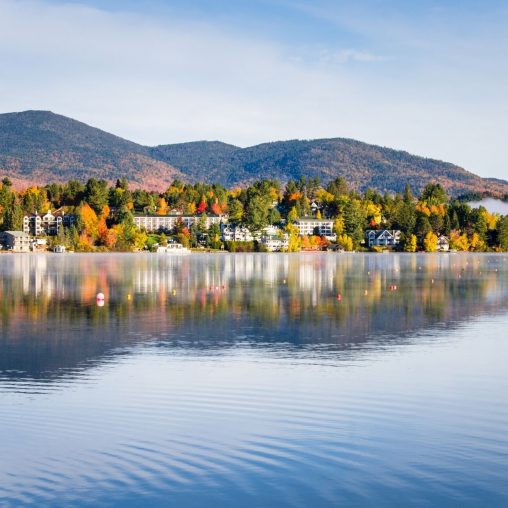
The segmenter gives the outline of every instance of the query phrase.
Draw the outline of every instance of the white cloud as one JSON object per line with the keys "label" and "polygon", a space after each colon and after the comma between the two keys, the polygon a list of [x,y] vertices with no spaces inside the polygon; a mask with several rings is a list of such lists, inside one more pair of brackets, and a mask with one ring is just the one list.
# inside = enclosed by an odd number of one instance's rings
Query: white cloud
{"label": "white cloud", "polygon": [[[493,111],[491,98],[474,103],[454,99],[466,92],[454,89],[458,77],[446,73],[433,76],[437,68],[396,68],[397,58],[366,49],[293,47],[214,24],[167,16],[160,19],[121,12],[109,12],[75,4],[53,5],[43,2],[0,0],[0,110],[50,109],[139,142],[153,144],[203,139],[218,139],[242,145],[278,139],[345,136],[394,147],[459,163],[481,174],[502,176],[501,158],[506,159],[506,154],[496,148],[503,142],[500,132],[506,125],[506,104]],[[491,154],[487,165],[485,155],[478,150],[479,144]],[[426,72],[430,79],[421,79]]]}

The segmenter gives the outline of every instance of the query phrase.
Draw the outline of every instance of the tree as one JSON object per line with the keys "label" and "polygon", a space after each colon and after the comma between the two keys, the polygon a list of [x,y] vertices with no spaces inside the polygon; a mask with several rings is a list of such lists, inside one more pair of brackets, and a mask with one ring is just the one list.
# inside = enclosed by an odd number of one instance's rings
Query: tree
{"label": "tree", "polygon": [[238,224],[242,222],[244,214],[244,208],[241,202],[237,199],[233,199],[229,205],[229,221],[233,224]]}
{"label": "tree", "polygon": [[246,225],[253,231],[258,231],[268,225],[268,209],[266,205],[266,200],[259,195],[255,195],[249,201],[246,208],[244,217]]}
{"label": "tree", "polygon": [[353,251],[354,246],[353,243],[353,239],[349,236],[346,234],[342,234],[337,237],[337,244],[341,247],[346,251]]}
{"label": "tree", "polygon": [[437,236],[434,232],[430,231],[425,235],[423,242],[423,245],[426,252],[436,252],[437,250],[438,242],[438,238]]}
{"label": "tree", "polygon": [[428,183],[422,193],[421,200],[427,202],[428,205],[439,205],[448,202],[449,198],[441,184],[437,183]]}
{"label": "tree", "polygon": [[500,249],[503,251],[508,251],[508,216],[505,216],[499,220],[497,224],[497,232]]}
{"label": "tree", "polygon": [[80,215],[82,220],[83,227],[83,231],[87,236],[93,240],[97,238],[98,234],[98,229],[99,221],[97,215],[95,211],[88,203],[84,203],[81,207],[80,211]]}
{"label": "tree", "polygon": [[363,239],[364,233],[364,229],[363,225],[364,221],[364,216],[359,202],[355,199],[350,199],[344,208],[343,217],[344,215],[344,230],[347,235],[351,237],[355,246],[359,245]]}
{"label": "tree", "polygon": [[417,248],[417,239],[416,235],[412,234],[410,234],[406,239],[404,243],[404,251],[407,252],[416,252]]}
{"label": "tree", "polygon": [[349,191],[348,186],[346,181],[343,177],[339,176],[331,182],[327,186],[326,190],[336,198],[343,195],[347,195]]}
{"label": "tree", "polygon": [[334,222],[333,230],[336,235],[341,235],[344,231],[344,218],[340,215],[338,216],[337,216]]}
{"label": "tree", "polygon": [[21,207],[13,197],[12,204],[4,209],[2,229],[6,231],[17,231],[22,230],[23,226],[23,212]]}
{"label": "tree", "polygon": [[94,178],[90,178],[87,182],[85,189],[84,196],[86,202],[93,208],[96,213],[100,213],[101,208],[108,203],[108,191],[107,182],[104,180],[98,180]]}

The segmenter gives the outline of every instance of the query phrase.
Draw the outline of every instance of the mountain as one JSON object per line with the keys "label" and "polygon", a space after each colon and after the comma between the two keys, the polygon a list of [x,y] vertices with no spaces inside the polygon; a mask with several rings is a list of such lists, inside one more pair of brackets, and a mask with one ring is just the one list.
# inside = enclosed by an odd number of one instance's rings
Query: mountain
{"label": "mountain", "polygon": [[17,185],[42,184],[56,181],[63,182],[72,178],[84,181],[91,177],[102,178],[113,181],[123,176],[137,184],[152,187],[162,187],[169,184],[175,178],[186,178],[183,174],[166,162],[152,158],[149,154],[150,149],[72,119],[46,111],[28,111],[19,113],[0,114],[0,175],[10,177]]}
{"label": "mountain", "polygon": [[354,188],[361,190],[371,187],[383,192],[400,192],[408,182],[415,191],[419,191],[429,182],[438,181],[453,195],[475,192],[486,193],[499,197],[508,194],[508,181],[482,178],[454,164],[416,156],[409,153],[342,138],[280,141],[243,148],[216,141],[202,141],[149,147],[137,144],[69,118],[46,111],[28,111],[19,113],[0,114],[0,176],[8,176],[19,186],[35,183],[40,184],[71,179],[85,180],[90,177],[103,178],[112,181],[124,176],[136,186],[163,190],[175,178],[192,182],[200,181],[215,182],[230,186],[241,186],[260,178],[276,178],[284,182],[290,179],[318,176],[323,183],[343,175]]}

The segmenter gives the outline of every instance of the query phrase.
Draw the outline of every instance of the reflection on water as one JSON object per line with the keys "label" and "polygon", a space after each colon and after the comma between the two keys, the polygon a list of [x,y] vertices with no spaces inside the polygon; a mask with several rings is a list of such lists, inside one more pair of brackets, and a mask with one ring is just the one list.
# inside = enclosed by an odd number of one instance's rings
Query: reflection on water
{"label": "reflection on water", "polygon": [[[12,371],[14,376],[46,377],[101,357],[114,348],[151,339],[166,340],[168,347],[186,342],[200,348],[223,348],[239,342],[249,342],[253,346],[269,343],[299,346],[317,344],[350,349],[396,340],[433,327],[446,327],[486,312],[506,309],[506,256],[460,255],[205,255],[199,256],[109,255],[33,255],[0,257],[1,369]],[[107,297],[104,307],[97,305],[96,296],[100,291]]]}
{"label": "reflection on water", "polygon": [[[0,505],[13,506],[484,506],[508,506],[508,490],[504,473],[508,465],[508,384],[505,365],[508,343],[504,338],[508,321],[508,257],[503,255],[343,255],[331,254],[241,254],[173,256],[140,254],[0,255],[0,448],[6,460],[0,461]],[[105,306],[97,305],[96,294],[105,293]]]}

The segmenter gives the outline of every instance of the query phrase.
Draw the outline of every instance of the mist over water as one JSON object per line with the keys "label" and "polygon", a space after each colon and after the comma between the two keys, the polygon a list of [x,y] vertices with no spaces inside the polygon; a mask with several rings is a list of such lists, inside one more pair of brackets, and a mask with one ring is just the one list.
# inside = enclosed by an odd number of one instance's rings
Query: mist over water
{"label": "mist over water", "polygon": [[[324,254],[240,254],[175,256],[142,254],[1,255],[0,264],[0,506],[508,506],[508,395],[506,360],[508,356],[508,256],[464,254],[394,255]],[[97,305],[96,293],[105,293],[105,306]]]}

